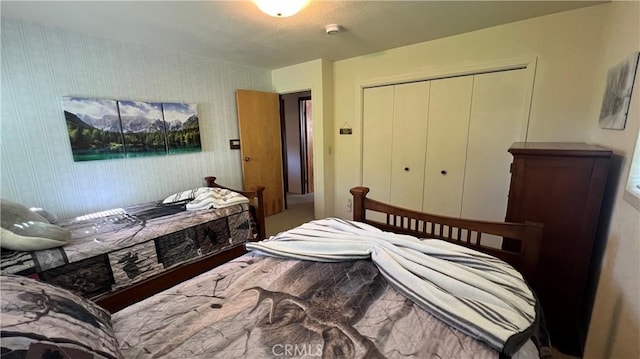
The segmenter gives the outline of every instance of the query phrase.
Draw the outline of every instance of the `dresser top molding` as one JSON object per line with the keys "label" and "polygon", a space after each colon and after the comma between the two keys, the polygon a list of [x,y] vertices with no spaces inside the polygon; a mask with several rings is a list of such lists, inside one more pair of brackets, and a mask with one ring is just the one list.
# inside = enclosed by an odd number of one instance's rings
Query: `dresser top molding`
{"label": "dresser top molding", "polygon": [[564,156],[564,157],[568,156],[611,157],[613,153],[612,150],[599,146],[575,142],[514,142],[508,151],[514,155],[525,155]]}

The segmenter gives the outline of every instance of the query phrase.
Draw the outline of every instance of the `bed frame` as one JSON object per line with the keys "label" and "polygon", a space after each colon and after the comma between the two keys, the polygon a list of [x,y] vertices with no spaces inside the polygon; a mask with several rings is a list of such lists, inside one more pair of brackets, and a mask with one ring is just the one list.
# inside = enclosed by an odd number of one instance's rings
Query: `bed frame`
{"label": "bed frame", "polygon": [[[247,253],[243,245],[239,245],[216,254],[210,255],[198,260],[180,265],[129,286],[95,299],[95,303],[113,313],[173,286]],[[227,189],[240,193],[250,199],[250,203],[256,222],[258,236],[255,240],[261,240],[265,238],[265,219],[263,203],[263,192],[266,187],[258,186],[252,191],[241,191],[229,188],[216,183],[216,177],[208,175],[205,179],[208,187],[215,187]]]}
{"label": "bed frame", "polygon": [[[449,217],[414,211],[389,205],[366,197],[370,190],[366,187],[354,187],[349,191],[353,196],[353,220],[369,224],[386,231],[414,236],[420,238],[434,238],[444,240],[489,254],[499,258],[510,264],[521,272],[529,282],[535,280],[534,275],[538,261],[543,232],[543,225],[539,223],[527,222],[523,223],[493,222]],[[482,243],[482,234],[495,235],[512,240],[520,245],[518,251],[510,251],[491,247]],[[373,220],[367,218],[367,211],[380,212],[386,216],[386,223]]]}
{"label": "bed frame", "polygon": [[[414,211],[397,207],[366,198],[370,188],[356,187],[349,190],[353,196],[353,220],[372,225],[386,231],[411,235],[421,238],[435,238],[461,245],[498,257],[521,271],[528,281],[532,280],[537,265],[543,230],[542,224],[530,222],[518,223],[481,221],[442,216]],[[223,252],[186,264],[178,266],[164,272],[160,275],[147,279],[128,287],[100,298],[95,302],[104,308],[114,312],[229,261],[246,253],[244,246],[237,246]],[[254,192],[238,191],[252,200],[255,210],[259,236],[258,240],[265,239],[263,196],[264,187],[256,187]],[[484,234],[500,236],[511,239],[520,244],[520,251],[509,251],[487,246],[481,242]],[[379,212],[385,215],[387,222],[380,222],[367,218],[367,211]],[[215,183],[216,177],[206,177],[207,186],[227,188]]]}

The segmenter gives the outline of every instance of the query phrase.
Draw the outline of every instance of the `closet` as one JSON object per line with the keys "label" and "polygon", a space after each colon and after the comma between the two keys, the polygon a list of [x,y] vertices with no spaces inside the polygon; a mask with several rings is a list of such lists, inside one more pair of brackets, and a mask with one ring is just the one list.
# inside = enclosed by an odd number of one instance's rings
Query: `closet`
{"label": "closet", "polygon": [[525,139],[528,98],[530,86],[526,70],[519,69],[365,88],[363,103],[363,153],[362,172],[363,184],[371,188],[370,197],[406,208],[452,216],[503,221],[505,216],[510,177],[509,173],[510,157],[506,151],[513,142]]}

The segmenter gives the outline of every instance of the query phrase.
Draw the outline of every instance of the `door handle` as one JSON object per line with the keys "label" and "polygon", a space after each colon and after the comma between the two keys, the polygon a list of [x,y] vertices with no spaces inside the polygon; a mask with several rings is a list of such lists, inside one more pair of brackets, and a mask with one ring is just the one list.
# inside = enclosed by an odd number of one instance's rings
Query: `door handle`
{"label": "door handle", "polygon": [[250,157],[246,156],[248,157],[244,157],[244,161],[248,161],[246,162],[250,161]]}
{"label": "door handle", "polygon": [[446,175],[447,173],[447,171],[446,170],[442,170],[439,172],[443,175]]}

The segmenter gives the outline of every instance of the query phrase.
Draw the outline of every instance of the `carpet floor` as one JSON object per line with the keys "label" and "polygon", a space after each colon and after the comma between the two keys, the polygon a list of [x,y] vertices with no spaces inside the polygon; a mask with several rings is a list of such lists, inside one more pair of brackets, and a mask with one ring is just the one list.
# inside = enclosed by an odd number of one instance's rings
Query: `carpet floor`
{"label": "carpet floor", "polygon": [[295,227],[314,219],[314,202],[313,193],[307,194],[287,194],[287,209],[279,213],[266,217],[266,232],[267,238],[281,232]]}

